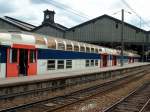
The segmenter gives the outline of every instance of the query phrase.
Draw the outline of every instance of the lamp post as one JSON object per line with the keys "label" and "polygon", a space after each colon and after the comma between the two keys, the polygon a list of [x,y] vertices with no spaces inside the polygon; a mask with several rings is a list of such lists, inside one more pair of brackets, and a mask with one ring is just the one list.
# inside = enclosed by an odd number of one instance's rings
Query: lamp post
{"label": "lamp post", "polygon": [[125,65],[124,64],[123,59],[124,61],[123,49],[124,51],[124,10],[123,8],[121,12],[122,12],[121,18],[122,16],[122,21],[121,34],[121,66]]}
{"label": "lamp post", "polygon": [[[124,12],[125,12],[123,8],[121,11],[121,24],[122,22],[121,31],[121,41],[120,39],[121,47],[121,57],[120,62],[121,64],[119,65],[123,66],[124,64],[124,60],[123,62],[124,58],[124,52],[123,54],[124,48]],[[127,11],[128,14],[132,14],[132,13]],[[117,12],[113,14],[119,13]],[[120,12],[120,11],[119,10],[119,12]]]}
{"label": "lamp post", "polygon": [[[141,31],[142,26],[141,21],[141,17],[139,17],[140,19],[140,29],[141,33],[140,31],[141,35],[141,37],[143,37],[142,42],[143,40],[142,45],[142,62],[144,62],[144,58],[145,46],[145,41],[144,37],[142,35],[142,31]],[[145,36],[145,38],[146,38],[146,37]]]}
{"label": "lamp post", "polygon": [[[142,35],[142,29],[141,31],[142,25],[142,21],[141,20],[142,20],[141,16],[137,16],[139,15],[136,16],[140,19],[140,37],[141,39],[143,37],[142,42],[141,40],[142,46],[142,57],[141,61],[144,62],[144,58],[145,46],[145,42],[144,38]],[[146,37],[145,36],[145,38],[146,38]]]}

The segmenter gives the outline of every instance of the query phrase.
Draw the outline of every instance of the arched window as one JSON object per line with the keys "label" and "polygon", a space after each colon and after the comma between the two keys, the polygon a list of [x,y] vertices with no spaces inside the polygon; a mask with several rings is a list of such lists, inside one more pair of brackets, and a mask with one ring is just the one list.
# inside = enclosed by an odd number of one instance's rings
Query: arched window
{"label": "arched window", "polygon": [[56,49],[56,43],[54,39],[50,38],[47,39],[48,47],[48,48],[55,49]]}
{"label": "arched window", "polygon": [[58,50],[65,50],[65,44],[60,42],[57,43],[58,46]]}
{"label": "arched window", "polygon": [[85,47],[84,46],[80,46],[80,50],[81,52],[85,52]]}
{"label": "arched window", "polygon": [[79,46],[78,45],[74,45],[74,51],[79,51]]}

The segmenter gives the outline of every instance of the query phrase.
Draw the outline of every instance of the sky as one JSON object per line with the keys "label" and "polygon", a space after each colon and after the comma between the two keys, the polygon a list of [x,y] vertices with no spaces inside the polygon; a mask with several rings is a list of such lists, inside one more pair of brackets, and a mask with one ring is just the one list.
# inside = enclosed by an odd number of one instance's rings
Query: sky
{"label": "sky", "polygon": [[7,16],[8,16],[27,22],[36,26],[38,26],[42,23],[43,19],[43,11],[47,9],[56,11],[55,12],[55,22],[65,26],[69,28],[100,16],[106,14],[114,17],[118,19],[121,19],[121,9],[125,9],[125,22],[129,23],[138,27],[149,31],[150,29],[150,12],[149,14],[150,9],[149,4],[150,4],[150,0],[0,0],[0,17]]}

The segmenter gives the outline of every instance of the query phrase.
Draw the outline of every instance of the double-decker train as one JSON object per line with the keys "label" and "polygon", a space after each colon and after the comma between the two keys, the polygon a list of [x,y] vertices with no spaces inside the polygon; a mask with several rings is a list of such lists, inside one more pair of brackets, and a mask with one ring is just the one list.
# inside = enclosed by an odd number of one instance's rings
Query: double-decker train
{"label": "double-decker train", "polygon": [[[48,74],[52,72],[70,71],[75,70],[85,70],[91,68],[98,68],[121,65],[120,64],[120,58],[121,58],[119,50],[113,49],[108,48],[80,42],[64,39],[57,38],[49,36],[28,33],[6,32],[1,32],[0,35],[0,76],[1,78],[12,77],[17,77],[21,75],[25,76],[36,75],[41,75]],[[124,51],[124,63],[127,64],[131,63],[136,62],[138,61],[140,57],[139,55]]]}

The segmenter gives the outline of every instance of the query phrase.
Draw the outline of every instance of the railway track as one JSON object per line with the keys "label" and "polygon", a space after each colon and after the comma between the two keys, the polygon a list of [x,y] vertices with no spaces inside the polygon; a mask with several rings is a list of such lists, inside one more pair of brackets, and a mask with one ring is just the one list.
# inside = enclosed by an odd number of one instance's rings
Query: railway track
{"label": "railway track", "polygon": [[131,93],[127,96],[116,103],[110,107],[103,111],[106,112],[150,112],[150,83],[147,83],[145,84],[141,87],[140,87]]}
{"label": "railway track", "polygon": [[17,106],[9,108],[1,109],[0,112],[44,112],[49,112],[60,109],[64,107],[78,102],[81,101],[88,99],[98,94],[103,93],[109,90],[112,90],[113,88],[120,87],[121,84],[125,84],[131,82],[131,81],[139,79],[146,74],[148,73],[143,70],[138,72],[138,76],[137,74],[136,76],[137,72],[134,72],[134,74],[118,79],[114,81],[107,82],[103,84],[92,87],[86,89],[71,93],[71,94],[65,96],[61,96],[49,99],[39,101],[30,103]]}

